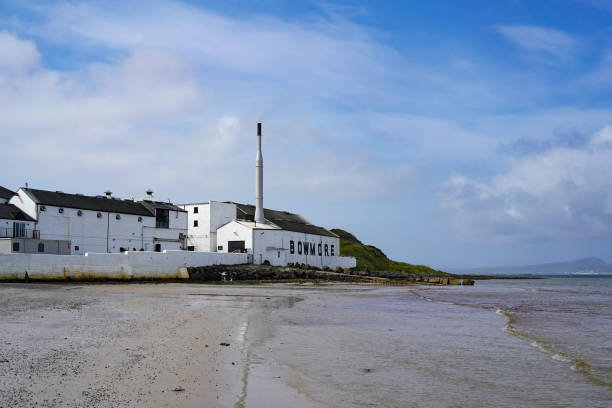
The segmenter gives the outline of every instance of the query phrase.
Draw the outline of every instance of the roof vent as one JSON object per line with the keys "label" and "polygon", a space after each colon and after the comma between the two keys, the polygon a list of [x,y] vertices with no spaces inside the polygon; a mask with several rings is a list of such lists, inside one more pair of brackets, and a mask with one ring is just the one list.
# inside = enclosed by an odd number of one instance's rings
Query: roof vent
{"label": "roof vent", "polygon": [[147,196],[153,196],[153,190],[151,189],[147,189],[146,192]]}
{"label": "roof vent", "polygon": [[110,190],[106,190],[105,193],[105,194],[107,198],[111,198],[112,192]]}

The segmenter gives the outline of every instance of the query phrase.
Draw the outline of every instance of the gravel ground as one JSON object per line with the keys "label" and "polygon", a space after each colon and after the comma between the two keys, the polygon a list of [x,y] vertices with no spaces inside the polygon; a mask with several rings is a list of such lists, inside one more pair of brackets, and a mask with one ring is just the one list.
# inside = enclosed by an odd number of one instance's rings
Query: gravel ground
{"label": "gravel ground", "polygon": [[[213,286],[175,283],[165,284],[0,284],[0,408],[37,407],[212,407],[216,406],[239,407],[244,404],[249,369],[247,331],[270,310],[291,305],[295,300],[293,292],[283,288]],[[266,328],[260,325],[257,330],[265,334]]]}

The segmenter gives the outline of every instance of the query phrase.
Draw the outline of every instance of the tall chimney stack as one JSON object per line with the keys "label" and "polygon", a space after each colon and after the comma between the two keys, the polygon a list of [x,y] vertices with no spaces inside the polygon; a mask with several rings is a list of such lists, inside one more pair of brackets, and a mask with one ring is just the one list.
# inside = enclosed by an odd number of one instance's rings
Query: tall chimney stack
{"label": "tall chimney stack", "polygon": [[254,221],[257,223],[265,223],[263,205],[263,159],[261,149],[261,123],[258,123],[257,126],[258,146],[256,158],[256,205]]}

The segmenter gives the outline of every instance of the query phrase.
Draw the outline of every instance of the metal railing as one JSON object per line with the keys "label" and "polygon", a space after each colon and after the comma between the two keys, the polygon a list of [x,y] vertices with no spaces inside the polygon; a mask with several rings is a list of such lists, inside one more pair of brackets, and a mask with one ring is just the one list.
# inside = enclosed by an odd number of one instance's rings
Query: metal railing
{"label": "metal railing", "polygon": [[40,239],[40,230],[26,229],[0,228],[0,238],[21,238]]}

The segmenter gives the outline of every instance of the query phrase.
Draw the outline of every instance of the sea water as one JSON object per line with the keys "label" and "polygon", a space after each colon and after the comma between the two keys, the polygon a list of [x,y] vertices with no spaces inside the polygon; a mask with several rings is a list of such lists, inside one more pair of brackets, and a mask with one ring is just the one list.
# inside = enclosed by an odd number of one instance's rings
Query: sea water
{"label": "sea water", "polygon": [[475,286],[413,286],[362,288],[338,286],[333,289],[305,291],[291,307],[272,311],[269,317],[269,334],[253,348],[253,363],[277,368],[283,381],[315,405],[343,407],[611,407],[612,401],[612,277],[477,281]]}

